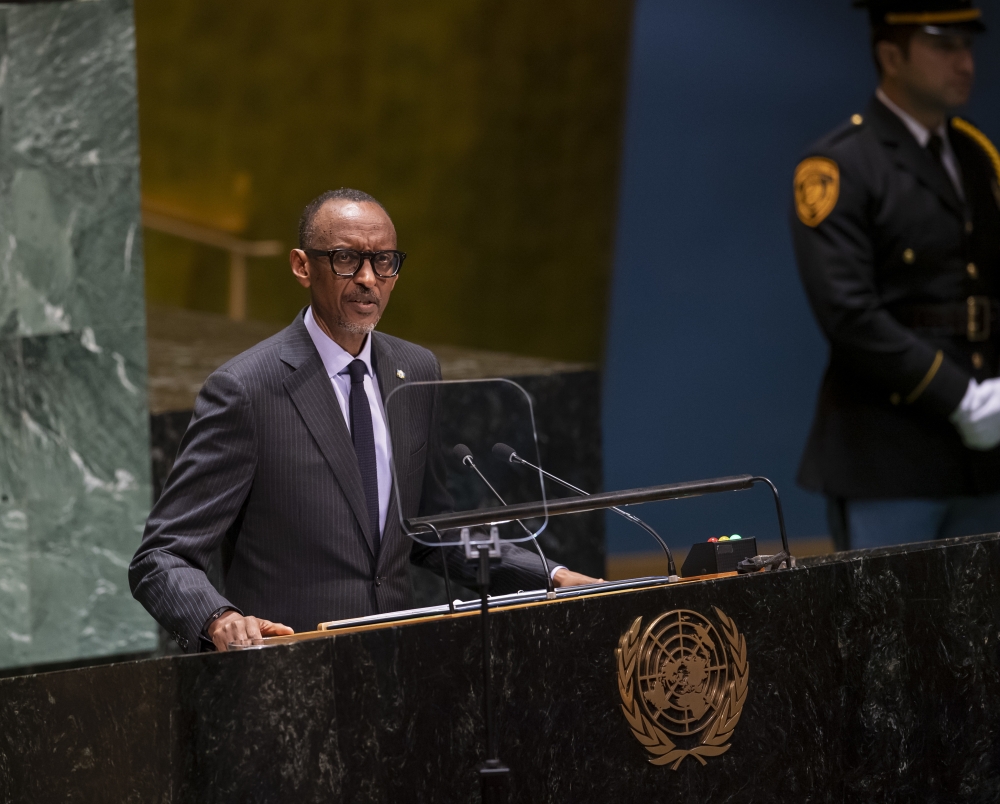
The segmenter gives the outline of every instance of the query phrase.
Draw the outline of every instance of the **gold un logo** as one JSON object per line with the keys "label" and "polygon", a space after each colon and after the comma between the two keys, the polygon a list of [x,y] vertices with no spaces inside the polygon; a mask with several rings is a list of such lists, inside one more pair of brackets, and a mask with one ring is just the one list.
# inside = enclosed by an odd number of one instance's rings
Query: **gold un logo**
{"label": "gold un logo", "polygon": [[716,757],[726,752],[746,701],[749,672],[745,638],[737,631],[735,623],[718,608],[713,607],[721,630],[702,614],[688,610],[675,610],[659,616],[640,634],[642,618],[637,618],[621,638],[616,652],[619,690],[623,712],[633,734],[652,756],[650,762],[656,765],[671,765],[675,771],[686,756],[692,756],[704,766],[706,757]]}

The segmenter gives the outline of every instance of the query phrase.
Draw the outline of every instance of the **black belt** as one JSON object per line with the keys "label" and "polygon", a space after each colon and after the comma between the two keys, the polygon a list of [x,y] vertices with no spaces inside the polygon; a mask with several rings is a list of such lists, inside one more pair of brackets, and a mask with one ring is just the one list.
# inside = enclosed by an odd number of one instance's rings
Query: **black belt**
{"label": "black belt", "polygon": [[891,306],[893,314],[903,325],[931,334],[964,337],[971,342],[980,342],[988,340],[991,336],[994,325],[1000,327],[1000,302],[987,296],[971,296],[964,302]]}

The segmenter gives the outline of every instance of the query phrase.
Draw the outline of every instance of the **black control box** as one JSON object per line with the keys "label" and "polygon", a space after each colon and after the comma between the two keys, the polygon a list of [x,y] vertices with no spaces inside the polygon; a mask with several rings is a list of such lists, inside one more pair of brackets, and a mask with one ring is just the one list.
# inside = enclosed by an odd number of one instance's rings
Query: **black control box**
{"label": "black control box", "polygon": [[735,540],[694,543],[688,553],[681,570],[681,577],[689,577],[716,574],[736,571],[737,564],[745,558],[758,555],[755,538],[743,538]]}

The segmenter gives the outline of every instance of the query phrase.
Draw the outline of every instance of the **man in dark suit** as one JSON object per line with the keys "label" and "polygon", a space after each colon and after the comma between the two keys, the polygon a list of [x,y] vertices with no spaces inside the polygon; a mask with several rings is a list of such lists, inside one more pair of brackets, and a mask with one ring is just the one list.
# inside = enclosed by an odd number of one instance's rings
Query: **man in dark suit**
{"label": "man in dark suit", "polygon": [[799,476],[801,485],[828,495],[831,529],[839,546],[863,547],[999,530],[1000,518],[1000,381],[997,377],[1000,318],[1000,155],[983,133],[952,113],[968,101],[973,81],[972,39],[985,28],[969,0],[869,0],[873,49],[881,85],[865,111],[815,144],[795,171],[792,228],[801,277],[818,320],[830,343],[830,358]]}
{"label": "man in dark suit", "polygon": [[[305,208],[300,225],[300,247],[290,253],[291,272],[310,293],[311,303],[288,328],[225,364],[206,380],[165,489],[151,513],[129,573],[132,593],[187,651],[211,645],[222,651],[232,642],[311,629],[320,621],[356,617],[406,608],[411,601],[408,561],[439,571],[446,559],[452,575],[473,584],[474,572],[453,548],[446,551],[418,546],[402,532],[388,453],[393,450],[403,516],[415,517],[444,492],[439,471],[427,461],[435,413],[433,392],[408,394],[406,410],[387,417],[382,401],[402,383],[440,380],[440,368],[431,351],[374,331],[394,289],[405,254],[396,249],[396,232],[388,214],[374,198],[355,190],[344,189],[323,195]],[[547,585],[538,555],[507,544],[493,584],[497,593]],[[225,594],[213,587],[205,572],[211,554],[222,547]],[[558,587],[592,581],[558,566],[551,577]]]}

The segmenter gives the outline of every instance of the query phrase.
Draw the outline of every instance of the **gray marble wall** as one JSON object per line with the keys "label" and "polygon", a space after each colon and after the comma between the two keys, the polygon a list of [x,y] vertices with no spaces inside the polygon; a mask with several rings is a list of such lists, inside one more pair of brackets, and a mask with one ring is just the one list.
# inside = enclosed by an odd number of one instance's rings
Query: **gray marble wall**
{"label": "gray marble wall", "polygon": [[0,4],[0,668],[149,650],[156,645],[155,625],[129,595],[127,564],[138,542],[151,497],[148,433],[142,247],[139,217],[138,153],[133,14],[130,0]]}

